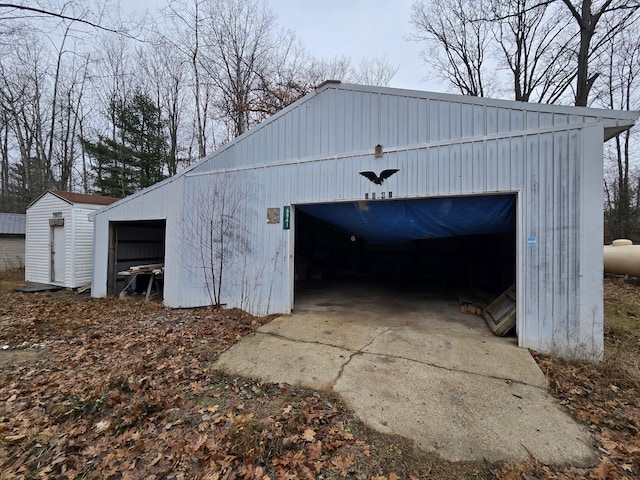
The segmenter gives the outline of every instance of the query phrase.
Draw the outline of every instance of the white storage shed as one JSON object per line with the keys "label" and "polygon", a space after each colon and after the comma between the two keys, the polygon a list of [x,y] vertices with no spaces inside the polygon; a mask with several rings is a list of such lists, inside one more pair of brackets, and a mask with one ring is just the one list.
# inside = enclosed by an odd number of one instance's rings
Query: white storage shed
{"label": "white storage shed", "polygon": [[489,289],[497,293],[515,284],[517,315],[516,328],[519,346],[589,357],[600,356],[603,343],[603,201],[603,142],[633,126],[639,113],[536,104],[406,90],[326,82],[311,93],[180,174],[107,207],[95,215],[95,259],[92,295],[116,294],[123,285],[116,272],[126,268],[129,255],[165,263],[164,304],[175,308],[219,303],[243,308],[255,314],[287,313],[294,309],[296,282],[333,278],[419,283],[454,286],[462,283]]}
{"label": "white storage shed", "polygon": [[29,205],[26,212],[25,280],[29,282],[58,285],[68,288],[77,288],[91,283],[93,262],[93,224],[89,219],[88,215],[107,205],[114,203],[116,198],[75,193],[49,189]]}

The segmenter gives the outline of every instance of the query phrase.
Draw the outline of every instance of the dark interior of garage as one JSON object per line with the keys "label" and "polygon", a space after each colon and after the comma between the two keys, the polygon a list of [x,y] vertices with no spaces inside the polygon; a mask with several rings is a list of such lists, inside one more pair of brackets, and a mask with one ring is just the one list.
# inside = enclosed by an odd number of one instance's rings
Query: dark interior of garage
{"label": "dark interior of garage", "polygon": [[[165,244],[166,220],[151,220],[144,221],[110,222],[110,229],[108,284],[108,293],[114,295],[120,294],[124,288],[132,279],[132,275],[124,275],[118,274],[135,266],[164,264],[165,258]],[[132,293],[144,293],[150,284],[152,273],[140,273],[130,287]],[[156,282],[152,285],[161,295],[162,291],[161,275],[157,275]]]}
{"label": "dark interior of garage", "polygon": [[[376,282],[393,286],[412,285],[448,291],[454,296],[456,291],[472,289],[496,297],[515,283],[515,197],[510,196],[512,200],[504,209],[504,221],[497,226],[487,227],[493,220],[483,221],[482,215],[474,214],[476,222],[457,230],[452,226],[456,219],[447,224],[447,217],[422,219],[427,223],[437,223],[436,228],[415,226],[422,220],[412,217],[404,220],[402,212],[390,210],[393,220],[375,219],[389,226],[390,231],[380,236],[378,226],[372,241],[362,237],[370,236],[361,225],[349,229],[349,223],[360,223],[360,215],[351,216],[345,221],[332,221],[340,213],[322,208],[296,208],[295,269],[296,289],[317,287],[319,284],[340,281]],[[447,235],[450,231],[462,234],[432,238],[414,238],[410,237]],[[367,229],[372,226],[372,220],[364,217]],[[391,204],[384,207],[397,210],[401,207]],[[471,214],[465,211],[460,214],[468,219]],[[402,231],[398,238],[394,238],[394,232]],[[408,234],[404,224],[410,224]]]}

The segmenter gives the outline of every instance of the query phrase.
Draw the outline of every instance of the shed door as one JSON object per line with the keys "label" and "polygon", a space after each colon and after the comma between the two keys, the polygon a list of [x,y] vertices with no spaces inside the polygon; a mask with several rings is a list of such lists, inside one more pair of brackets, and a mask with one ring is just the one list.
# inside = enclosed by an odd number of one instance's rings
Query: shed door
{"label": "shed door", "polygon": [[64,226],[51,226],[51,281],[56,282],[63,283],[65,274],[65,247]]}

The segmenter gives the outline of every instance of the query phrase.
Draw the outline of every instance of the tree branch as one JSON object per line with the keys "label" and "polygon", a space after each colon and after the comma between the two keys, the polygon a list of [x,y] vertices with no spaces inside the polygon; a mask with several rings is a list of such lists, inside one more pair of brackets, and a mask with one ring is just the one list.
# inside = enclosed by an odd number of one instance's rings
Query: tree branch
{"label": "tree branch", "polygon": [[38,8],[7,3],[0,3],[0,8],[5,8],[21,10],[53,17],[85,24],[97,29],[125,36],[132,39],[139,40],[125,32],[100,25],[91,21],[54,12]]}

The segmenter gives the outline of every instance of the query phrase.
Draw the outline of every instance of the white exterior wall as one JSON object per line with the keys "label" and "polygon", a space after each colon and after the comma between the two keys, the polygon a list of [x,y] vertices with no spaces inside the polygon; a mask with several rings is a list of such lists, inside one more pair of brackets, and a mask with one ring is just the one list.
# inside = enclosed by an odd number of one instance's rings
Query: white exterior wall
{"label": "white exterior wall", "polygon": [[25,237],[20,235],[5,236],[0,236],[0,272],[12,269],[24,267],[25,261]]}
{"label": "white exterior wall", "polygon": [[[181,231],[182,203],[182,177],[177,176],[159,183],[143,191],[144,195],[134,195],[105,209],[94,217],[94,266],[92,288],[92,297],[103,297],[107,295],[108,256],[109,242],[109,223],[117,221],[166,220],[165,256],[164,301],[166,305],[175,307],[192,306],[182,300],[187,287],[180,283],[181,277],[192,275],[187,271],[183,272],[182,266],[184,262],[181,256],[182,248]],[[199,305],[206,304],[201,301]]]}
{"label": "white exterior wall", "polygon": [[41,283],[51,283],[51,227],[48,221],[53,218],[53,212],[61,212],[64,220],[65,253],[64,251],[65,266],[64,281],[58,284],[67,288],[77,288],[91,283],[93,262],[93,226],[87,215],[103,207],[99,205],[87,204],[72,204],[48,192],[28,208],[26,222],[25,275],[26,281]]}
{"label": "white exterior wall", "polygon": [[[182,213],[177,202],[161,205],[161,198],[183,193],[184,215],[191,215],[193,193],[224,178],[232,178],[246,191],[242,223],[250,227],[250,253],[241,267],[226,272],[222,299],[229,306],[239,306],[257,314],[290,312],[293,300],[293,250],[295,214],[289,231],[266,223],[266,208],[297,204],[361,200],[368,194],[392,191],[394,199],[503,193],[517,193],[517,329],[520,346],[581,356],[598,356],[602,349],[602,157],[604,129],[633,124],[637,114],[541,105],[387,89],[330,85],[279,113],[186,172],[154,189],[118,204],[95,217],[100,223],[100,242],[108,241],[107,219],[143,219],[140,210],[157,206],[167,219],[167,236],[179,234]],[[196,252],[181,243],[180,260],[167,258],[167,268],[178,281],[164,291],[166,306],[197,306],[211,303],[196,270],[184,266],[193,263]],[[379,172],[390,167],[400,170],[381,187],[373,184],[357,173],[368,170]],[[106,273],[100,273],[93,285],[105,284],[96,296],[106,295]],[[374,158],[374,147],[383,144],[383,158]],[[106,258],[106,244],[95,255]]]}
{"label": "white exterior wall", "polygon": [[70,236],[67,238],[70,243],[70,254],[67,262],[70,266],[69,270],[65,272],[65,286],[69,288],[76,288],[88,285],[92,282],[93,256],[93,231],[94,227],[93,223],[89,221],[89,215],[103,207],[99,205],[85,204],[74,204],[71,213],[72,226]]}
{"label": "white exterior wall", "polygon": [[[299,164],[295,169],[277,165],[250,171],[253,189],[259,195],[244,222],[253,226],[254,256],[249,263],[261,271],[265,262],[270,268],[253,300],[254,313],[290,312],[292,303],[292,247],[295,224],[294,220],[289,231],[266,223],[266,208],[308,203],[362,200],[366,192],[392,191],[395,199],[495,193],[518,193],[517,255],[518,275],[518,329],[520,346],[546,351],[581,345],[590,350],[602,348],[592,337],[602,336],[602,205],[599,199],[602,174],[602,126],[593,126],[502,138],[474,139],[451,146],[436,146],[408,151],[389,152],[380,160],[370,155],[354,156],[348,160],[330,159]],[[379,171],[392,167],[400,170],[380,188],[363,179],[357,172],[365,170]],[[199,305],[205,297],[188,275],[183,281],[192,287],[183,293],[183,305]],[[203,182],[216,182],[212,175],[187,174],[185,192]],[[222,293],[228,303],[239,306],[240,300],[234,297],[235,290]],[[582,212],[584,197],[591,198],[589,214]],[[236,174],[248,181],[247,170]],[[535,238],[535,245],[528,245],[528,238]],[[227,273],[228,285],[236,283]],[[590,237],[585,242],[582,231]]]}

